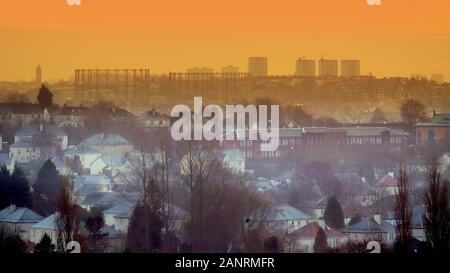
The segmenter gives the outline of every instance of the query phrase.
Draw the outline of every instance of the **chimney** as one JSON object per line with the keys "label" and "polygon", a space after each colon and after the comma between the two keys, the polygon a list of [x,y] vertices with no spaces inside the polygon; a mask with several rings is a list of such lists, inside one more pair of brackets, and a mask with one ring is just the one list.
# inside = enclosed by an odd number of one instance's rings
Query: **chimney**
{"label": "chimney", "polygon": [[15,204],[11,204],[9,208],[11,214],[12,213],[16,210],[16,205]]}

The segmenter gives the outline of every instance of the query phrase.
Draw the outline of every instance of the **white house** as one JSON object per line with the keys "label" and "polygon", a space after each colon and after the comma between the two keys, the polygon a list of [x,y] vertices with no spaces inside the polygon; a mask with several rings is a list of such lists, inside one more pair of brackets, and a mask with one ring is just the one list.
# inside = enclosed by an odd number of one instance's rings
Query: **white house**
{"label": "white house", "polygon": [[[101,166],[93,165],[93,162],[97,160],[100,156],[101,158],[101,153],[94,149],[88,146],[82,145],[78,145],[76,146],[70,147],[69,149],[65,151],[65,157],[71,158],[69,159],[74,161],[77,156],[80,160],[83,170],[87,170],[88,173],[93,174],[99,174],[95,172],[103,167]],[[95,171],[91,172],[91,167],[95,167]]]}
{"label": "white house", "polygon": [[232,172],[237,174],[246,172],[245,171],[245,158],[240,154],[239,150],[235,149],[227,149],[222,151],[223,157],[223,163],[225,167],[232,171]]}
{"label": "white house", "polygon": [[0,225],[6,226],[7,228],[16,233],[19,234],[22,240],[28,240],[31,227],[35,224],[42,220],[43,218],[42,216],[27,208],[21,207],[17,208],[14,204],[9,206],[0,211]]}
{"label": "white house", "polygon": [[256,215],[255,219],[263,217],[262,221],[263,220],[267,229],[275,233],[283,234],[287,232],[288,233],[298,229],[306,225],[314,220],[311,216],[289,205],[279,205],[281,206],[271,207],[265,215]]}
{"label": "white house", "polygon": [[41,156],[42,152],[40,148],[33,145],[31,141],[27,141],[23,140],[24,141],[20,141],[13,143],[10,147],[10,152],[14,160],[18,163],[29,163],[29,162],[38,160]]}
{"label": "white house", "polygon": [[375,186],[377,194],[392,195],[396,195],[398,192],[398,185],[399,183],[397,179],[395,178],[393,173],[389,173],[378,180],[375,184]]}
{"label": "white house", "polygon": [[39,243],[43,236],[46,234],[51,238],[52,242],[52,243],[56,245],[57,239],[57,229],[56,222],[55,217],[56,219],[56,214],[53,214],[33,225],[30,230],[30,241],[36,244]]}
{"label": "white house", "polygon": [[102,154],[119,154],[123,155],[127,153],[131,153],[133,150],[133,145],[127,140],[121,136],[116,134],[101,133],[95,134],[83,141],[80,145],[89,147],[93,149]]}
{"label": "white house", "polygon": [[349,236],[349,240],[354,241],[369,241],[374,240],[385,243],[391,246],[395,241],[395,226],[381,219],[381,217],[369,218],[364,218],[344,230],[344,233]]}
{"label": "white house", "polygon": [[26,141],[35,141],[38,136],[45,134],[48,136],[54,137],[56,142],[60,149],[64,150],[68,148],[68,134],[61,128],[53,124],[42,123],[40,124],[30,124],[26,126],[21,128],[15,135],[14,140],[15,142]]}
{"label": "white house", "polygon": [[134,208],[135,203],[131,202],[120,202],[120,203],[104,211],[105,223],[110,226],[115,228],[118,232],[126,233],[128,229],[129,218],[130,218]]}
{"label": "white house", "polygon": [[17,163],[28,163],[42,158],[47,159],[54,157],[58,150],[65,150],[68,146],[68,135],[63,129],[51,124],[30,124],[20,129],[15,135],[14,142],[10,147],[10,151]]}

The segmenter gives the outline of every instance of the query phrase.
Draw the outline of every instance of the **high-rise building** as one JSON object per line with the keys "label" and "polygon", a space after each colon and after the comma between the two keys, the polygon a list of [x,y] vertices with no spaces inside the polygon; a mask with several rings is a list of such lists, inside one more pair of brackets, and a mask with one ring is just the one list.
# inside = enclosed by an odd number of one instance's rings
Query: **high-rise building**
{"label": "high-rise building", "polygon": [[442,74],[432,74],[431,77],[431,81],[435,82],[439,84],[444,83],[444,75]]}
{"label": "high-rise building", "polygon": [[337,77],[338,75],[338,61],[336,60],[328,60],[321,58],[319,61],[319,76],[330,76]]}
{"label": "high-rise building", "polygon": [[38,64],[36,68],[36,72],[35,79],[36,83],[40,85],[41,83],[42,85],[42,70],[40,65]]}
{"label": "high-rise building", "polygon": [[222,73],[239,73],[239,67],[237,67],[229,65],[229,66],[222,67],[221,70]]}
{"label": "high-rise building", "polygon": [[249,72],[251,76],[260,77],[264,77],[268,75],[268,61],[267,57],[249,57],[248,62],[248,72]]}
{"label": "high-rise building", "polygon": [[353,77],[360,76],[360,60],[341,60],[341,76],[344,77]]}
{"label": "high-rise building", "polygon": [[307,77],[314,77],[316,74],[316,64],[315,60],[310,60],[299,58],[296,62],[296,76]]}

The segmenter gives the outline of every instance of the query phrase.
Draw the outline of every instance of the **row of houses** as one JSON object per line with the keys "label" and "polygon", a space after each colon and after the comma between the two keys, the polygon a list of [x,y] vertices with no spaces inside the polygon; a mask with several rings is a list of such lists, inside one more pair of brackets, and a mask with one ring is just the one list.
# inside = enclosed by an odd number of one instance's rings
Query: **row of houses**
{"label": "row of houses", "polygon": [[[74,106],[64,105],[60,107],[56,105],[44,109],[38,104],[21,102],[19,103],[0,103],[0,118],[1,124],[12,128],[25,126],[31,124],[40,122],[45,118],[46,112],[52,117],[49,121],[54,123],[59,127],[85,128],[88,118],[95,115],[95,108],[89,108],[82,105],[78,106]],[[159,113],[153,109],[137,116],[121,108],[114,106],[107,106],[105,105],[102,110],[107,112],[110,116],[112,120],[127,122],[133,121],[145,128],[154,127],[168,127],[170,124],[170,117]]]}

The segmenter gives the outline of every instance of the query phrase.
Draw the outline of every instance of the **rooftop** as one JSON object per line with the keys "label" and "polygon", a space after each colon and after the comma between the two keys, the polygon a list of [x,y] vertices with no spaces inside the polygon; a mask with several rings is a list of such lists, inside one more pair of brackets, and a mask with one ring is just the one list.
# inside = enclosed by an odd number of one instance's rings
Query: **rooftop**
{"label": "rooftop", "polygon": [[[320,228],[319,224],[317,222],[313,222],[308,224],[301,228],[294,231],[288,235],[289,237],[302,238],[315,238]],[[328,238],[331,237],[336,237],[345,236],[343,233],[338,230],[334,229],[335,228],[325,227],[324,230]]]}
{"label": "rooftop", "polygon": [[100,134],[95,134],[83,141],[82,144],[87,145],[130,145],[130,143],[126,139],[119,135],[115,134],[99,133]]}
{"label": "rooftop", "polygon": [[16,208],[15,206],[9,206],[0,211],[0,222],[17,223],[33,223],[38,222],[43,219],[43,217],[35,212],[27,208],[23,207]]}
{"label": "rooftop", "polygon": [[44,132],[56,135],[57,136],[67,136],[67,133],[61,128],[53,124],[31,124],[21,128],[15,135],[16,136],[32,136],[36,134],[37,133]]}

